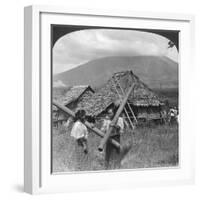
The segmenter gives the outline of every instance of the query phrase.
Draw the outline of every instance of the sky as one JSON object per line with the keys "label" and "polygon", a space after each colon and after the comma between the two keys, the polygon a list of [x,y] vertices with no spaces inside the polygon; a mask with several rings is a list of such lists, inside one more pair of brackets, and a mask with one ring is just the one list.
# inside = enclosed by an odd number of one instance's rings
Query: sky
{"label": "sky", "polygon": [[88,29],[86,30],[76,31],[65,35],[58,40],[55,44],[53,48],[53,74],[60,73],[71,69],[92,60],[104,57],[113,56],[165,56],[177,62],[178,60],[178,52],[175,46],[168,48],[169,39],[166,38],[157,34],[139,31],[129,30],[103,29]]}

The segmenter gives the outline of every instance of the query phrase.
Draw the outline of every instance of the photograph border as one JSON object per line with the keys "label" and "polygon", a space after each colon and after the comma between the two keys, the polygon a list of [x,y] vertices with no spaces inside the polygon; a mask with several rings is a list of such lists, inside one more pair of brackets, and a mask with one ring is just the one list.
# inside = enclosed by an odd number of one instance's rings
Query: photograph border
{"label": "photograph border", "polygon": [[[184,22],[188,23],[190,31],[191,52],[194,47],[194,18],[192,15],[174,14],[161,13],[141,12],[126,11],[96,10],[77,8],[67,8],[52,6],[30,6],[25,8],[24,29],[24,36],[25,40],[24,45],[24,80],[25,82],[24,87],[25,97],[24,101],[25,103],[24,108],[25,112],[24,115],[25,119],[24,136],[24,186],[25,192],[32,193],[63,192],[70,191],[65,189],[65,185],[59,189],[50,187],[42,183],[43,172],[42,167],[43,158],[41,155],[41,150],[43,147],[43,141],[41,116],[42,108],[41,99],[42,94],[41,83],[45,76],[42,72],[41,63],[42,63],[41,46],[41,14],[43,13],[56,15],[60,14],[64,15],[67,14],[83,16],[96,16],[104,18],[108,18],[117,17],[126,19],[138,19],[159,20],[161,24],[163,20]],[[194,159],[192,154],[194,146],[190,145],[191,153],[191,158],[192,162],[190,168],[190,174],[189,178],[185,178],[175,181],[170,184],[187,183],[192,183],[194,180]],[[153,182],[142,181],[137,184],[128,186],[133,187],[151,185],[159,185]],[[106,189],[106,187],[99,186],[96,181],[94,188],[97,189]],[[71,191],[78,191],[83,189],[72,186]],[[193,62],[192,53],[189,58],[191,62]],[[164,184],[168,184],[168,180],[163,180]],[[93,188],[87,187],[87,191]],[[130,183],[128,180],[126,184]],[[191,137],[194,137],[192,133]],[[117,175],[120,179],[120,175]],[[194,64],[191,64],[192,67]]]}

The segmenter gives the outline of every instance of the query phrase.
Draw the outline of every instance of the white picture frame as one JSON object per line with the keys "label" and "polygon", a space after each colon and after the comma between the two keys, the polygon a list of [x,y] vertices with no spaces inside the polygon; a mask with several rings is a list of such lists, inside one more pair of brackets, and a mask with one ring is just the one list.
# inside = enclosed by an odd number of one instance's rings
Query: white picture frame
{"label": "white picture frame", "polygon": [[[170,185],[192,183],[194,182],[194,132],[190,132],[190,127],[187,122],[192,121],[192,113],[191,109],[192,103],[189,93],[191,86],[190,78],[194,67],[193,59],[194,39],[194,17],[191,15],[143,12],[107,10],[96,10],[58,7],[54,6],[30,6],[25,8],[25,14],[24,23],[25,27],[24,64],[25,86],[24,84],[25,96],[24,160],[24,186],[25,192],[33,194],[61,192],[81,191],[101,189],[111,189],[128,188],[144,186]],[[180,163],[179,167],[171,169],[146,169],[112,172],[76,173],[52,175],[50,168],[51,159],[50,120],[50,83],[51,79],[50,70],[50,24],[72,24],[103,25],[110,26],[108,25],[131,27],[137,28],[168,29],[172,28],[181,30],[180,41],[180,65],[179,82],[180,117]],[[84,178],[84,184],[80,183]]]}

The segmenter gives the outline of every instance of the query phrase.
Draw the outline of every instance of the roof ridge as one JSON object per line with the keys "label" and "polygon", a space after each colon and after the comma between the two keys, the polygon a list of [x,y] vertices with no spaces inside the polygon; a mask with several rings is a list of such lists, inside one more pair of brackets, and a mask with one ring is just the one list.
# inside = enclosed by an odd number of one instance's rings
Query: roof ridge
{"label": "roof ridge", "polygon": [[133,71],[131,70],[126,70],[122,71],[116,72],[113,74],[113,76],[117,74],[121,74],[124,73],[122,74],[127,73],[131,73]]}

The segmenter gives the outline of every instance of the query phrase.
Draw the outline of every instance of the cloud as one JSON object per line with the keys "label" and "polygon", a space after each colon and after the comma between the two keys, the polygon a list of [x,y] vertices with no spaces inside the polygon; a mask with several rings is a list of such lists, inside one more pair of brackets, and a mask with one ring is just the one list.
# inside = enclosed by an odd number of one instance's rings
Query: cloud
{"label": "cloud", "polygon": [[174,46],[173,51],[168,49],[168,44],[169,40],[163,37],[156,34],[139,31],[127,30],[101,29],[90,29],[88,30],[84,30],[73,32],[64,36],[57,41],[53,49],[53,72],[58,73],[67,70],[94,59],[110,56],[129,56],[146,55],[163,56],[167,56],[175,60],[178,58],[178,52]]}
{"label": "cloud", "polygon": [[53,87],[66,87],[66,85],[60,80],[55,81],[53,83]]}

